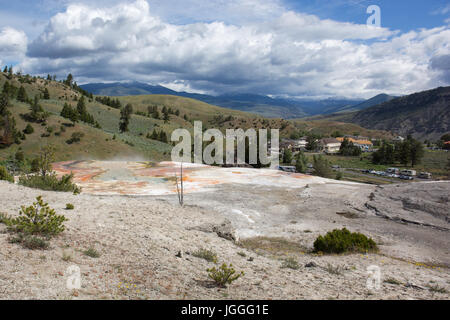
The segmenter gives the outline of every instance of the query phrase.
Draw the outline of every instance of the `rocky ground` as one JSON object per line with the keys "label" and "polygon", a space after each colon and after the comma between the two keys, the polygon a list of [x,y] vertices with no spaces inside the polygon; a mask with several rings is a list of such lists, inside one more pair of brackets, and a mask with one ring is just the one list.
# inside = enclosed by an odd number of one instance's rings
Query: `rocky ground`
{"label": "rocky ground", "polygon": [[[450,282],[449,261],[448,198],[450,183],[379,187],[349,184],[312,184],[299,189],[253,188],[236,185],[225,185],[213,192],[187,194],[183,209],[177,204],[175,196],[105,196],[85,194],[76,195],[31,189],[0,181],[0,212],[16,216],[21,205],[30,205],[39,194],[60,214],[64,214],[68,219],[66,232],[51,240],[49,250],[29,250],[8,241],[10,235],[4,225],[0,225],[0,299],[449,299]],[[329,230],[345,226],[352,231],[359,230],[374,238],[381,246],[379,254],[317,255],[310,252],[314,239]],[[194,256],[195,251],[203,248],[215,251],[219,262],[232,263],[236,270],[246,272],[243,276],[227,288],[217,288],[208,278],[206,270],[215,264]],[[367,289],[368,267],[376,265],[381,269],[381,288]],[[68,289],[66,284],[73,267],[81,269],[81,290]],[[282,267],[288,257],[298,262],[298,269]],[[83,253],[89,248],[93,248],[101,255],[95,259]],[[65,210],[66,203],[73,203],[75,210]],[[404,194],[409,194],[411,199],[406,201]]]}

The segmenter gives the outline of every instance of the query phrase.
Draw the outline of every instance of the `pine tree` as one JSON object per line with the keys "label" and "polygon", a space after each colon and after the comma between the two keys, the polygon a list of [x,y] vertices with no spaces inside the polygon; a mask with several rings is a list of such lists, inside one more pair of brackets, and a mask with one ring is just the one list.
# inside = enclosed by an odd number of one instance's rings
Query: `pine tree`
{"label": "pine tree", "polygon": [[73,77],[71,73],[69,73],[65,81],[64,82],[67,86],[72,87]]}
{"label": "pine tree", "polygon": [[27,102],[28,98],[24,87],[22,85],[19,89],[17,96],[17,100],[21,102]]}
{"label": "pine tree", "polygon": [[77,105],[77,111],[81,119],[83,120],[83,119],[86,115],[87,111],[84,97],[83,95],[78,102]]}
{"label": "pine tree", "polygon": [[158,140],[162,142],[167,143],[168,141],[166,133],[162,130],[161,130],[159,134]]}
{"label": "pine tree", "polygon": [[67,119],[69,118],[71,113],[70,109],[71,109],[67,103],[64,103],[64,105],[60,114],[60,116],[61,116]]}
{"label": "pine tree", "polygon": [[32,114],[36,115],[37,114],[44,111],[43,110],[42,106],[39,103],[39,97],[37,94],[34,99],[34,101],[31,106],[31,110]]}
{"label": "pine tree", "polygon": [[4,83],[2,92],[7,95],[8,95],[9,98],[10,94],[10,86],[9,81],[5,81],[5,83]]}
{"label": "pine tree", "polygon": [[316,137],[312,135],[311,135],[307,137],[306,142],[307,140],[306,149],[310,151],[315,151],[318,147],[318,145]]}
{"label": "pine tree", "polygon": [[9,99],[8,95],[4,92],[0,95],[0,116],[5,115],[7,110],[7,108],[9,105]]}
{"label": "pine tree", "polygon": [[128,131],[128,127],[132,112],[133,112],[133,109],[131,104],[127,104],[124,108],[121,109],[120,114],[119,131],[122,133]]}
{"label": "pine tree", "polygon": [[307,169],[307,159],[303,151],[299,151],[295,158],[296,162],[296,171],[302,173],[306,173]]}
{"label": "pine tree", "polygon": [[20,143],[20,139],[18,133],[16,129],[16,123],[14,118],[8,110],[5,111],[3,115],[3,128],[4,130],[0,140],[0,144],[5,146],[9,146],[14,143]]}
{"label": "pine tree", "polygon": [[157,129],[154,129],[150,137],[150,139],[154,140],[158,140],[158,134],[156,130]]}
{"label": "pine tree", "polygon": [[45,87],[43,99],[48,100],[50,99],[50,95],[47,87],[46,89]]}
{"label": "pine tree", "polygon": [[333,172],[327,159],[322,156],[323,155],[317,155],[319,156],[314,155],[313,159],[314,171],[316,175],[327,178],[332,178],[333,176]]}
{"label": "pine tree", "polygon": [[291,164],[292,160],[293,160],[292,157],[292,153],[290,149],[286,148],[284,151],[283,156],[283,163]]}
{"label": "pine tree", "polygon": [[405,141],[399,145],[399,153],[398,157],[400,162],[401,163],[405,166],[407,166],[411,159],[411,146],[409,142],[409,140],[407,140]]}
{"label": "pine tree", "polygon": [[164,114],[163,120],[166,122],[168,122],[170,119],[169,113],[167,109],[166,112]]}

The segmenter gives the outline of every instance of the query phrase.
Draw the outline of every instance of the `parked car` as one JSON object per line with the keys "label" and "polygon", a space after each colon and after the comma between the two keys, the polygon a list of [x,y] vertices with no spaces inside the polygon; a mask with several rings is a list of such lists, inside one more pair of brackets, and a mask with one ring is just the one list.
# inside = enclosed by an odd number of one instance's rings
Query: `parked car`
{"label": "parked car", "polygon": [[412,180],[415,179],[411,176],[404,175],[400,175],[399,178],[405,180]]}
{"label": "parked car", "polygon": [[389,168],[385,171],[389,173],[397,174],[399,173],[399,169],[397,168]]}
{"label": "parked car", "polygon": [[405,169],[406,170],[402,170],[401,173],[402,175],[411,176],[416,176],[416,174],[417,174],[415,170]]}
{"label": "parked car", "polygon": [[417,177],[424,179],[431,179],[432,176],[431,173],[425,172],[420,172],[419,176]]}

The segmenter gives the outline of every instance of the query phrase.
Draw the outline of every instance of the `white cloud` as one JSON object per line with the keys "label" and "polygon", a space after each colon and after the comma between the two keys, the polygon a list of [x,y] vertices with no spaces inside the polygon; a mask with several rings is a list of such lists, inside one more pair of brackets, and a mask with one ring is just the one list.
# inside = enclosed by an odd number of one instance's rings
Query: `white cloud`
{"label": "white cloud", "polygon": [[432,14],[439,15],[444,15],[448,13],[450,13],[450,4],[449,4],[445,6],[440,8],[439,9],[432,12]]}
{"label": "white cloud", "polygon": [[[361,97],[370,97],[382,91],[388,93],[407,93],[444,84],[448,77],[441,74],[449,71],[441,65],[448,60],[440,59],[431,66],[433,59],[450,53],[450,28],[444,27],[402,34],[383,28],[372,28],[362,25],[320,19],[315,16],[283,10],[277,1],[246,0],[239,8],[237,0],[212,2],[220,8],[227,8],[227,22],[235,15],[236,25],[219,21],[178,24],[168,23],[155,14],[146,1],[140,1],[96,8],[81,4],[69,5],[66,10],[53,16],[44,32],[28,46],[28,57],[23,60],[22,67],[26,72],[66,74],[71,71],[80,80],[136,80],[167,84],[173,88],[201,92],[214,92],[235,91],[274,94]],[[244,23],[241,19],[248,11],[250,19]],[[213,11],[208,5],[198,11]],[[188,0],[191,4],[200,1]],[[175,8],[181,12],[184,8]]]}
{"label": "white cloud", "polygon": [[0,53],[4,59],[15,60],[17,61],[22,59],[26,51],[27,47],[27,37],[23,31],[20,31],[10,27],[5,27],[0,30]]}

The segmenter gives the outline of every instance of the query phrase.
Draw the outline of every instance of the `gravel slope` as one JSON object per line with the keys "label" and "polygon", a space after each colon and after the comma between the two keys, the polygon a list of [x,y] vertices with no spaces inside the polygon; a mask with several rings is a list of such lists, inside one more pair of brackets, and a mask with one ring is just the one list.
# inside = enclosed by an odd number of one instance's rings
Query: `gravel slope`
{"label": "gravel slope", "polygon": [[[297,230],[290,235],[290,241],[283,250],[255,250],[243,247],[212,232],[206,232],[201,226],[218,224],[225,218],[219,211],[191,204],[194,198],[188,198],[185,208],[180,208],[173,197],[148,197],[75,195],[31,189],[0,181],[0,194],[1,212],[17,215],[20,205],[30,205],[39,194],[59,213],[68,216],[67,231],[51,241],[51,248],[47,250],[29,250],[8,242],[8,235],[4,226],[0,224],[0,299],[348,299],[449,299],[450,273],[446,267],[428,266],[380,254],[331,256],[318,256],[306,252],[312,245],[313,238],[309,232]],[[243,270],[246,274],[226,289],[220,289],[211,285],[206,270],[214,264],[191,254],[201,248],[210,249],[217,253],[219,262],[231,262],[237,270]],[[366,286],[368,274],[366,268],[371,265],[380,266],[382,282],[380,290],[369,290]],[[77,265],[81,271],[82,288],[78,290],[70,290],[65,287],[69,274],[67,267]],[[301,266],[297,270],[282,267],[282,259],[293,256]],[[81,252],[92,246],[102,255],[98,258],[88,257]],[[447,293],[434,292],[427,287],[436,286],[447,289]],[[66,203],[73,203],[76,209],[69,211],[64,210]],[[308,262],[314,262],[316,267],[304,267]],[[387,279],[396,279],[399,283],[387,283]],[[314,237],[321,230],[311,230]],[[70,255],[70,262],[62,258]],[[340,274],[332,273],[338,267]]]}

